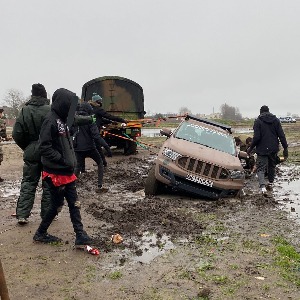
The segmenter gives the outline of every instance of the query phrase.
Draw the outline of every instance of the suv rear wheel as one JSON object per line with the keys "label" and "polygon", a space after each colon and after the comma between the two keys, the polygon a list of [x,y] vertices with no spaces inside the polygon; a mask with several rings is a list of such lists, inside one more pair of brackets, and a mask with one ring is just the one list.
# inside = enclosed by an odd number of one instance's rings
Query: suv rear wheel
{"label": "suv rear wheel", "polygon": [[155,165],[153,165],[150,170],[148,174],[148,176],[145,182],[145,195],[156,195],[160,193],[162,188],[162,183],[157,180],[155,176]]}

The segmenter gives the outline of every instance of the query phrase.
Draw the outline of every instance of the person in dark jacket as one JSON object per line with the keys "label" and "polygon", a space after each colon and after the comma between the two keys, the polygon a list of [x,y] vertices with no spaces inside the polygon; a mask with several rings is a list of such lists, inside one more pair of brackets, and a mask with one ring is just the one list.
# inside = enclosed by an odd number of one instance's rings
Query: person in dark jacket
{"label": "person in dark jacket", "polygon": [[[103,100],[101,96],[94,92],[92,98],[89,102],[93,109],[93,112],[96,118],[96,123],[99,129],[100,130],[104,125],[109,124],[115,122],[123,123],[127,123],[127,120],[117,116],[115,116],[106,112],[102,107],[103,103]],[[102,159],[104,167],[108,166],[107,165],[107,162],[105,156],[103,152],[102,147],[97,147]]]}
{"label": "person in dark jacket", "polygon": [[81,219],[80,208],[75,182],[77,178],[74,173],[76,162],[76,158],[71,137],[67,123],[69,113],[71,114],[72,108],[78,104],[78,97],[73,92],[62,88],[55,91],[52,98],[51,112],[47,116],[44,121],[41,128],[39,141],[40,145],[41,159],[43,167],[42,179],[48,183],[51,193],[51,204],[40,224],[33,238],[34,241],[46,243],[57,242],[62,241],[58,237],[48,234],[48,229],[64,202],[65,197],[68,204],[70,216],[74,231],[76,235],[75,246],[90,244],[91,240],[87,233],[84,231]]}
{"label": "person in dark jacket", "polygon": [[279,151],[279,140],[283,148],[283,155],[286,161],[288,157],[288,146],[285,135],[280,122],[278,118],[274,115],[269,112],[269,106],[263,105],[260,109],[260,114],[254,123],[253,130],[254,128],[254,134],[252,142],[250,146],[247,151],[249,155],[254,148],[256,148],[257,160],[256,159],[257,172],[260,190],[264,194],[268,193],[267,192],[265,181],[265,175],[266,169],[268,172],[268,177],[269,183],[267,186],[267,188],[271,189],[274,181],[275,175],[275,168],[277,159],[277,155]]}
{"label": "person in dark jacket", "polygon": [[[46,88],[41,84],[32,84],[32,95],[30,99],[21,110],[17,118],[12,132],[12,136],[17,145],[24,151],[23,158],[24,163],[23,170],[23,176],[21,184],[20,193],[17,203],[16,212],[16,216],[20,225],[27,224],[34,202],[36,190],[41,176],[42,167],[38,142],[40,130],[45,117],[50,110],[50,101],[47,97]],[[43,217],[50,203],[50,193],[46,186],[44,185],[41,202],[41,217]]]}
{"label": "person in dark jacket", "polygon": [[[102,159],[97,149],[98,148],[104,147],[107,153],[107,156],[111,157],[112,155],[110,148],[105,141],[100,135],[99,129],[95,123],[83,126],[72,126],[71,131],[72,136],[73,134],[73,144],[77,160],[77,164],[75,170],[75,174],[78,178],[85,164],[85,158],[89,157],[93,159],[96,163],[98,167],[98,186],[96,190],[97,193],[107,192],[109,189],[102,186],[103,180],[103,164]],[[78,108],[77,114],[80,115],[87,116],[92,115],[93,111],[92,107],[89,103],[83,102]]]}

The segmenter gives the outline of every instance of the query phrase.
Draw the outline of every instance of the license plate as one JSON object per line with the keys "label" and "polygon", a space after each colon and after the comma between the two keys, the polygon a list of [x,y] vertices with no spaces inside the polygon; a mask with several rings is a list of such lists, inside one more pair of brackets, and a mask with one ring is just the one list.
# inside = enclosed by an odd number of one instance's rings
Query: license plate
{"label": "license plate", "polygon": [[207,186],[211,187],[213,186],[213,182],[210,180],[199,177],[191,174],[187,174],[187,175],[186,179],[193,182],[201,184]]}

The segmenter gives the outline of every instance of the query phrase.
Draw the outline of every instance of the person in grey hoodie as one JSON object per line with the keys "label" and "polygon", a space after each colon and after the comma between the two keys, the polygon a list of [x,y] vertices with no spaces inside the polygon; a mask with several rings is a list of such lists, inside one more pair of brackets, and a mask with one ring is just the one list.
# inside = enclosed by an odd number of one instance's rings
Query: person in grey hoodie
{"label": "person in grey hoodie", "polygon": [[[288,146],[286,138],[280,122],[276,116],[269,112],[269,106],[263,105],[260,109],[260,114],[255,121],[253,126],[254,132],[253,140],[250,146],[247,151],[249,155],[253,149],[256,148],[257,158],[256,164],[257,166],[257,172],[260,190],[263,194],[267,194],[267,188],[271,189],[274,181],[275,175],[275,169],[277,161],[277,157],[279,150],[279,140],[283,148],[283,154],[285,161],[288,157]],[[266,170],[268,175],[268,184],[266,187],[265,178],[265,174]]]}

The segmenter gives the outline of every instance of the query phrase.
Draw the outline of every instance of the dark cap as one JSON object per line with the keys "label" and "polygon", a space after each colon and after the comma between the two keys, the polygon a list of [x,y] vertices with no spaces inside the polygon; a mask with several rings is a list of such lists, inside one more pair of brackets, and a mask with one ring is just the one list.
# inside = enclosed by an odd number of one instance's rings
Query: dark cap
{"label": "dark cap", "polygon": [[265,105],[263,105],[260,109],[260,113],[269,112],[269,107]]}
{"label": "dark cap", "polygon": [[32,87],[32,96],[38,96],[42,97],[47,98],[47,93],[45,88],[44,85],[43,85],[39,83],[35,84],[33,84]]}
{"label": "dark cap", "polygon": [[1,113],[5,110],[3,108],[0,108],[0,113]]}

